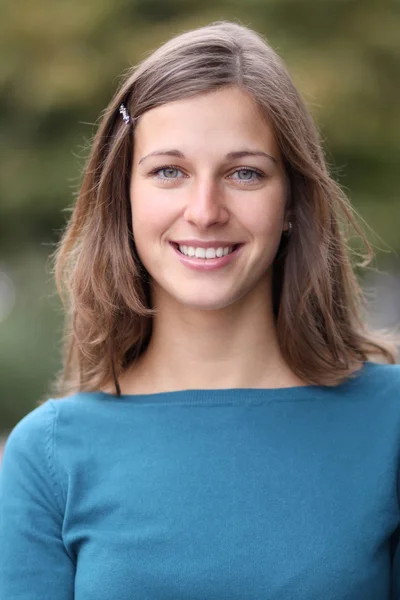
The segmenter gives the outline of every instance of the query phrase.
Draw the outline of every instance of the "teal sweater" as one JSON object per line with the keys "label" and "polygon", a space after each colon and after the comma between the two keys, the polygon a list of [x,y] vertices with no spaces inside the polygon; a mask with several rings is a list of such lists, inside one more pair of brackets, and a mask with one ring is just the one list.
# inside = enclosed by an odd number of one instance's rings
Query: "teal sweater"
{"label": "teal sweater", "polygon": [[100,392],[84,393],[46,402],[22,419],[8,438],[0,474],[0,598],[6,600],[383,600],[400,599],[399,490],[400,422],[400,367],[368,362],[355,378],[333,389],[313,386],[278,389],[244,389],[196,390],[116,397]]}

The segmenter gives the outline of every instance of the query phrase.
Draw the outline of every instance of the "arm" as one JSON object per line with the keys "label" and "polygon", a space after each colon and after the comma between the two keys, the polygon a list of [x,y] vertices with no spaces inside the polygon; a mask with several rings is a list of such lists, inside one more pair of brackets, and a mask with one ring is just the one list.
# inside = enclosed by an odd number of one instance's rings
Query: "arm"
{"label": "arm", "polygon": [[59,481],[59,474],[54,466],[53,449],[53,432],[56,415],[54,404],[50,401],[37,408],[20,421],[11,433],[6,444],[0,472],[0,598],[18,600],[50,599],[55,600],[72,600],[74,596],[74,583],[75,569],[73,558],[68,555],[62,539],[63,511],[63,496]]}

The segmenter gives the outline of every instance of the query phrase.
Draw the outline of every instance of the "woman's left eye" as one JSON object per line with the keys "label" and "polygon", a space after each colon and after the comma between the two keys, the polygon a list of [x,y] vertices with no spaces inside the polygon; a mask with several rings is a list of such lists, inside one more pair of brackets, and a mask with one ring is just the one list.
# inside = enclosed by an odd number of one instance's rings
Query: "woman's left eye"
{"label": "woman's left eye", "polygon": [[[240,168],[233,172],[239,174],[244,174],[244,178],[240,178],[238,179],[239,181],[248,182],[258,181],[265,177],[263,173],[262,172],[255,169],[249,168]],[[256,178],[251,176],[256,175]],[[246,175],[250,175],[251,177],[246,176]]]}

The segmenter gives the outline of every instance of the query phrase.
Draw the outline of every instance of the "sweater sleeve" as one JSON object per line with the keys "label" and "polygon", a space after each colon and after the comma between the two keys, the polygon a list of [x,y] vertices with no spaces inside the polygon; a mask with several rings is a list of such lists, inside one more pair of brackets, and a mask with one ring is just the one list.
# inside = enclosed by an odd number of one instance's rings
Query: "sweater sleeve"
{"label": "sweater sleeve", "polygon": [[0,471],[0,598],[18,600],[33,600],[49,598],[53,600],[72,600],[74,596],[74,586],[75,566],[64,545],[62,537],[63,513],[63,497],[59,479],[60,475],[54,463],[54,430],[56,419],[56,408],[53,401],[47,401],[23,418],[12,431],[6,443]]}

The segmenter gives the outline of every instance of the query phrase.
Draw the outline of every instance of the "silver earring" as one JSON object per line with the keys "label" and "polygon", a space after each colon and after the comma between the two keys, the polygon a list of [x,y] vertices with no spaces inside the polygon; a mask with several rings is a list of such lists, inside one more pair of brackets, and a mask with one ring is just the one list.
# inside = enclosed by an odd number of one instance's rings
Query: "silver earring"
{"label": "silver earring", "polygon": [[285,237],[289,237],[291,236],[293,225],[292,227],[292,222],[289,221],[288,224],[288,229],[283,231],[283,233],[287,236]]}

